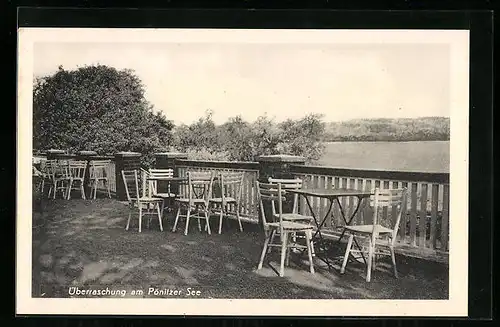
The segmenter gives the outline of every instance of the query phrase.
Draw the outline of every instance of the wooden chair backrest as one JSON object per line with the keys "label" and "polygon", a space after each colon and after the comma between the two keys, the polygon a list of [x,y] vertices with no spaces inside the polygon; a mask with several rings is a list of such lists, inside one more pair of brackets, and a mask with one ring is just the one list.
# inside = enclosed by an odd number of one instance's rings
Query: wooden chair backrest
{"label": "wooden chair backrest", "polygon": [[53,176],[60,178],[68,178],[70,177],[69,164],[70,160],[64,159],[59,159],[52,163],[52,170]]}
{"label": "wooden chair backrest", "polygon": [[[286,191],[286,190],[295,189],[301,189],[303,185],[303,183],[302,179],[297,178],[289,179],[280,179],[269,177],[268,181],[272,184],[276,184],[280,183],[281,184],[281,188]],[[299,194],[293,194],[293,202],[292,213],[297,213],[298,211]],[[276,204],[274,201],[272,204],[273,215],[277,214],[276,208]]]}
{"label": "wooden chair backrest", "polygon": [[282,222],[282,217],[283,211],[282,204],[287,201],[285,194],[287,193],[282,188],[281,183],[263,183],[256,180],[256,186],[260,210],[264,226],[266,226],[268,222],[266,218],[264,207],[264,201],[268,201],[273,205],[276,201],[278,204],[278,211],[280,226]]}
{"label": "wooden chair backrest", "polygon": [[172,178],[174,175],[174,170],[170,168],[168,169],[149,169],[149,175],[152,176],[159,177]]}
{"label": "wooden chair backrest", "polygon": [[[173,178],[174,174],[174,170],[169,168],[170,169],[149,169],[148,173],[149,177],[171,178]],[[157,194],[157,187],[158,181],[154,180],[149,181],[149,186],[151,189],[152,195]],[[168,188],[167,192],[170,193],[170,184],[168,184]]]}
{"label": "wooden chair backrest", "polygon": [[223,200],[227,197],[234,197],[238,203],[240,201],[242,192],[242,187],[244,176],[244,172],[223,172],[219,173],[217,181],[221,191],[221,196]]}
{"label": "wooden chair backrest", "polygon": [[55,173],[57,162],[57,160],[47,160],[41,164],[40,168],[42,173],[47,176],[51,178],[53,178]]}
{"label": "wooden chair backrest", "polygon": [[91,160],[89,163],[89,173],[90,179],[102,178],[106,178],[109,177],[109,169],[111,162],[111,160]]}
{"label": "wooden chair backrest", "polygon": [[[399,227],[402,215],[406,211],[407,197],[407,188],[391,189],[385,189],[376,188],[372,197],[371,195],[370,203],[373,207],[373,223],[374,229],[372,235],[376,238],[375,231],[375,226],[381,224],[388,228],[393,229],[393,236],[392,241],[395,242],[396,237]],[[383,223],[379,221],[379,214],[384,207],[387,208],[395,208],[396,216],[396,221],[393,220],[391,224],[387,223]]]}
{"label": "wooden chair backrest", "polygon": [[131,202],[140,198],[139,177],[138,179],[139,172],[136,170],[122,170],[122,172],[121,172],[128,201]]}
{"label": "wooden chair backrest", "polygon": [[214,172],[197,172],[191,171],[187,172],[188,182],[188,199],[192,200],[195,199],[204,199],[207,203],[212,194],[212,190],[214,178]]}
{"label": "wooden chair backrest", "polygon": [[83,180],[85,176],[85,173],[87,165],[87,161],[81,160],[72,160],[70,161],[69,162],[69,172],[72,178],[81,179]]}

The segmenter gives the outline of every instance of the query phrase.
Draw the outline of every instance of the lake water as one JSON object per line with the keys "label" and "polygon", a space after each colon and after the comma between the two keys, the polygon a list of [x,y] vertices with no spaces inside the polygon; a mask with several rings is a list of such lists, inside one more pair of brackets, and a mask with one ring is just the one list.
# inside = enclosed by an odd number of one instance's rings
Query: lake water
{"label": "lake water", "polygon": [[450,157],[450,141],[416,141],[414,142],[327,142],[323,157],[318,160],[317,165],[343,168],[362,169],[385,170],[449,173]]}

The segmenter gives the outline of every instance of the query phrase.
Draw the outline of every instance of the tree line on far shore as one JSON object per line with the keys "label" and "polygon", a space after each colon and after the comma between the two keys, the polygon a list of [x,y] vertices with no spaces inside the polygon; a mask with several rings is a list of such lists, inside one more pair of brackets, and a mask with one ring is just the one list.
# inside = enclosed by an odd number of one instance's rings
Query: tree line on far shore
{"label": "tree line on far shore", "polygon": [[446,117],[425,117],[421,118],[405,118],[393,119],[387,118],[350,120],[343,122],[332,122],[326,124],[325,131],[325,141],[444,141],[450,139],[450,119]]}
{"label": "tree line on far shore", "polygon": [[360,120],[337,123],[324,123],[322,115],[310,114],[300,119],[275,122],[266,116],[261,116],[254,122],[246,122],[239,116],[231,117],[223,124],[218,125],[213,122],[211,110],[193,124],[177,126],[162,113],[153,111],[153,106],[146,100],[143,82],[130,70],[120,70],[104,65],[94,65],[67,71],[61,67],[53,75],[37,78],[34,83],[33,100],[33,148],[38,150],[59,149],[75,152],[82,150],[93,150],[102,155],[122,151],[135,151],[143,154],[143,165],[148,166],[152,165],[155,151],[186,151],[190,159],[253,161],[260,155],[279,153],[304,156],[311,163],[323,155],[325,141],[353,141],[438,140],[449,139],[449,119],[437,117],[418,119],[382,119]]}

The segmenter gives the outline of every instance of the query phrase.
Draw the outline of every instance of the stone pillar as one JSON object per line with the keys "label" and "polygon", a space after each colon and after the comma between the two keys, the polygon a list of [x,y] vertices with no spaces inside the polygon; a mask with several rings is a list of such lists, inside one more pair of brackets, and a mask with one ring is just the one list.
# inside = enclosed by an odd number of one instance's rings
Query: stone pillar
{"label": "stone pillar", "polygon": [[[187,159],[187,153],[167,152],[155,153],[155,168],[160,169],[174,169],[174,176],[176,177],[178,176],[178,172],[176,168],[176,160],[183,159]],[[157,188],[158,186],[158,192],[167,192],[167,184],[159,182]],[[171,192],[177,194],[179,190],[178,183],[172,183],[171,188]]]}
{"label": "stone pillar", "polygon": [[[284,179],[290,179],[295,177],[290,171],[291,165],[304,165],[306,161],[305,157],[279,154],[277,155],[270,155],[260,156],[256,159],[259,163],[259,182],[268,183],[268,178],[270,177]],[[283,205],[283,212],[291,212],[293,203],[292,201],[293,197],[287,197],[287,201]],[[268,222],[271,217],[271,210],[269,202],[264,201],[264,209],[266,216]],[[262,226],[262,218],[259,211],[259,221]]]}
{"label": "stone pillar", "polygon": [[65,155],[65,151],[64,150],[56,149],[49,149],[51,150],[47,150],[47,160],[50,160],[59,159]]}
{"label": "stone pillar", "polygon": [[267,155],[265,156],[259,156],[257,159],[260,165],[259,170],[259,181],[264,182],[268,182],[269,177],[286,179],[295,177],[290,171],[290,165],[304,165],[307,160],[303,157],[299,156],[285,155]]}
{"label": "stone pillar", "polygon": [[140,164],[141,154],[136,152],[120,152],[115,154],[115,167],[116,189],[116,196],[119,201],[127,201],[126,191],[123,182],[122,174],[122,170],[140,170]]}

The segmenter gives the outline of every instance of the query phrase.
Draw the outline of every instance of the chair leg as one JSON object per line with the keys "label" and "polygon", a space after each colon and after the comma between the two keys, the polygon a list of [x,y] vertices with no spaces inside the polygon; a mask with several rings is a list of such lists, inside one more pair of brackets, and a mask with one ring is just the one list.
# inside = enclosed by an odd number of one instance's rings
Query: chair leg
{"label": "chair leg", "polygon": [[142,204],[140,203],[138,204],[139,208],[139,233],[141,233],[142,227]]}
{"label": "chair leg", "polygon": [[179,205],[178,208],[176,215],[175,222],[174,220],[174,225],[172,229],[172,232],[175,232],[177,227],[177,225],[179,218],[181,209],[181,205]]}
{"label": "chair leg", "polygon": [[224,209],[222,203],[220,207],[220,212],[219,225],[218,234],[221,234],[222,227],[223,213]]}
{"label": "chair leg", "polygon": [[201,225],[199,211],[200,211],[199,206],[200,205],[196,205],[196,213],[197,219],[198,229],[200,233],[202,229],[201,230]]}
{"label": "chair leg", "polygon": [[395,278],[398,278],[398,274],[396,264],[394,249],[395,248],[391,245],[390,247],[391,257],[394,273]]}
{"label": "chair leg", "polygon": [[236,207],[236,214],[239,226],[240,232],[243,232],[243,229],[241,220],[240,215],[240,211],[239,204],[238,204],[234,207]]}
{"label": "chair leg", "polygon": [[106,181],[106,185],[109,199],[110,197],[111,199],[110,186],[109,182],[107,179]]}
{"label": "chair leg", "polygon": [[165,199],[163,199],[161,207],[161,217],[163,217],[165,205]]}
{"label": "chair leg", "polygon": [[315,273],[314,268],[313,259],[312,242],[311,240],[312,236],[312,232],[313,231],[309,230],[305,232],[306,241],[308,253],[308,257],[310,266],[310,271],[313,275]]}
{"label": "chair leg", "polygon": [[370,282],[371,278],[372,267],[374,252],[374,243],[373,245],[370,237],[369,241],[369,245],[368,260],[368,264],[366,278],[366,282]]}
{"label": "chair leg", "polygon": [[73,182],[73,181],[71,178],[68,183],[66,198],[68,200],[70,200],[71,194],[71,190]]}
{"label": "chair leg", "polygon": [[188,233],[189,222],[190,216],[191,207],[188,205],[186,217],[186,222],[184,235],[187,235]]}
{"label": "chair leg", "polygon": [[351,234],[348,241],[345,254],[343,260],[342,266],[340,272],[342,275],[345,271],[345,268],[347,264],[351,249],[353,243],[354,235]]}
{"label": "chair leg", "polygon": [[84,188],[84,182],[82,181],[80,181],[80,190],[82,199],[86,200],[86,198]]}
{"label": "chair leg", "polygon": [[285,258],[287,249],[288,241],[288,232],[286,231],[283,232],[281,243],[281,252],[280,269],[279,273],[280,277],[283,277],[284,275],[284,270]]}
{"label": "chair leg", "polygon": [[56,180],[54,183],[54,186],[53,199],[56,199],[57,188],[57,184],[58,184]]}
{"label": "chair leg", "polygon": [[272,240],[274,237],[274,233],[275,235],[276,231],[274,228],[269,235],[270,236],[266,237],[261,255],[257,269],[262,269],[264,259],[267,253],[269,246],[270,241],[272,244]]}
{"label": "chair leg", "polygon": [[163,232],[162,219],[162,213],[161,215],[162,210],[160,208],[160,204],[158,203],[157,202],[156,207],[158,215],[160,230],[161,231]]}
{"label": "chair leg", "polygon": [[289,245],[287,244],[286,252],[285,261],[285,266],[289,266],[290,257],[291,247],[287,246]]}
{"label": "chair leg", "polygon": [[208,233],[210,236],[211,232],[211,231],[209,223],[209,219],[208,208],[204,208],[206,209],[204,210],[206,222],[205,229]]}
{"label": "chair leg", "polygon": [[96,180],[94,184],[94,193],[93,197],[94,201],[96,199],[97,187],[98,181]]}
{"label": "chair leg", "polygon": [[[270,242],[272,245],[277,234],[277,232],[275,229],[272,234],[270,236]],[[272,247],[268,250],[271,252]]]}
{"label": "chair leg", "polygon": [[127,232],[129,230],[129,226],[132,214],[132,208],[129,208],[129,213],[127,223],[126,228]]}

